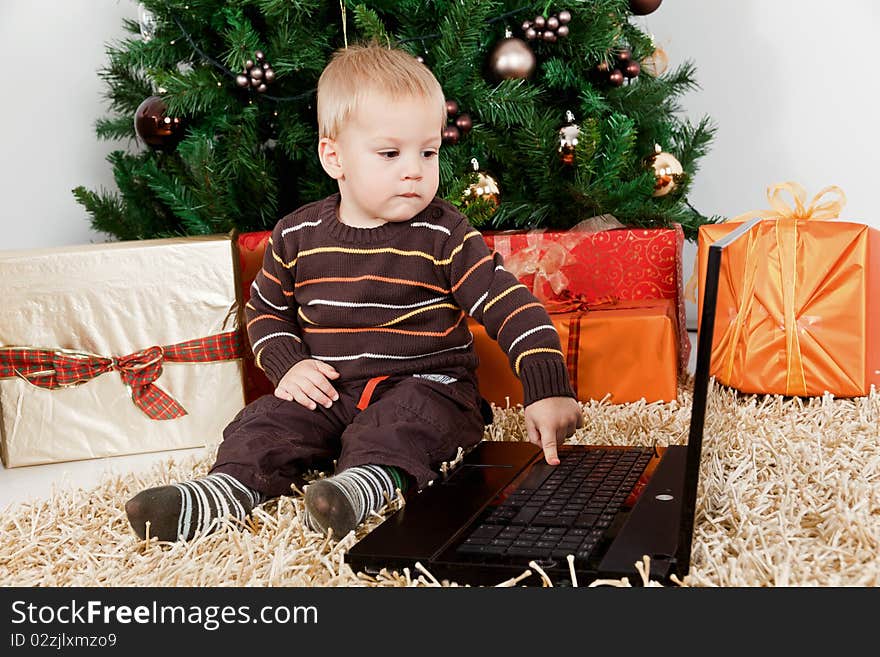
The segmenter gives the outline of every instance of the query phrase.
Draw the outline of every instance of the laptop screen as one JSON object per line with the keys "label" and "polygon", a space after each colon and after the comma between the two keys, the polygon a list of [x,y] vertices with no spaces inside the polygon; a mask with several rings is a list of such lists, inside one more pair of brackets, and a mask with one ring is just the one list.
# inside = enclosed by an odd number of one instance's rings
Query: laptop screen
{"label": "laptop screen", "polygon": [[724,250],[731,244],[749,234],[762,219],[755,218],[742,224],[727,235],[709,246],[707,269],[702,299],[702,309],[699,325],[691,420],[689,431],[686,473],[682,501],[682,516],[679,544],[682,550],[678,562],[685,571],[678,573],[683,576],[689,566],[703,436],[709,384],[711,355],[713,344],[717,303],[718,288],[723,261]]}

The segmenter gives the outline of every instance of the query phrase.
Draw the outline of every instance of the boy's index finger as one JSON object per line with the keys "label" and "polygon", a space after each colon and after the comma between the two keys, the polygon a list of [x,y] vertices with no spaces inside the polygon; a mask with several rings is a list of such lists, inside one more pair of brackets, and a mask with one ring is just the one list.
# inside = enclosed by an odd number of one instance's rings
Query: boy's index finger
{"label": "boy's index finger", "polygon": [[542,446],[546,462],[551,465],[559,465],[560,461],[558,457],[556,433],[545,428],[539,428]]}

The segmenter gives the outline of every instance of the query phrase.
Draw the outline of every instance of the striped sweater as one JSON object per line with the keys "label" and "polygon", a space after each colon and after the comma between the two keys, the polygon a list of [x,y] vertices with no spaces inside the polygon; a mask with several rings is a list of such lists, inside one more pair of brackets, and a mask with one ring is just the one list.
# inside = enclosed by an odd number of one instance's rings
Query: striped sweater
{"label": "striped sweater", "polygon": [[255,277],[246,309],[247,331],[258,365],[275,385],[296,362],[308,358],[325,361],[338,371],[342,380],[401,374],[436,373],[459,366],[475,371],[478,361],[466,319],[469,314],[501,345],[523,386],[525,405],[546,397],[573,396],[558,335],[542,304],[503,266],[501,255],[490,251],[482,237],[452,205],[436,197],[421,213],[406,222],[390,222],[374,228],[352,228],[337,220],[338,193],[302,207],[281,219],[275,226],[265,252],[262,269]]}

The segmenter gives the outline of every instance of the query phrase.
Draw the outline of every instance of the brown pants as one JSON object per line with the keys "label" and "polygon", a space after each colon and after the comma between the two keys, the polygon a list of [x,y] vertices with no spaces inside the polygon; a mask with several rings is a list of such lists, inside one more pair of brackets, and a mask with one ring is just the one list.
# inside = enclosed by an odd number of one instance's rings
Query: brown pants
{"label": "brown pants", "polygon": [[337,458],[337,471],[360,465],[373,464],[395,466],[405,471],[421,489],[438,476],[436,470],[442,462],[454,458],[459,447],[466,449],[481,441],[484,424],[475,377],[464,369],[443,373],[459,380],[448,384],[410,375],[389,377],[371,385],[365,380],[332,383],[341,397],[328,408],[309,409],[294,401],[286,401],[267,394],[243,408],[225,429],[212,472],[224,472],[270,497],[291,494],[291,485],[304,486],[303,474],[310,468],[328,469]]}

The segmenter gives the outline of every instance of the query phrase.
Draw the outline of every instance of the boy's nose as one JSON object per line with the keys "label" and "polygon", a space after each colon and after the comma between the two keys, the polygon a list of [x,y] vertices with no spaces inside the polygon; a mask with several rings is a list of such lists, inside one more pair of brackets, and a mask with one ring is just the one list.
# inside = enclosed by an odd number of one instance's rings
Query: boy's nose
{"label": "boy's nose", "polygon": [[421,180],[423,176],[421,163],[418,158],[408,158],[404,163],[402,173],[402,178],[405,180]]}

